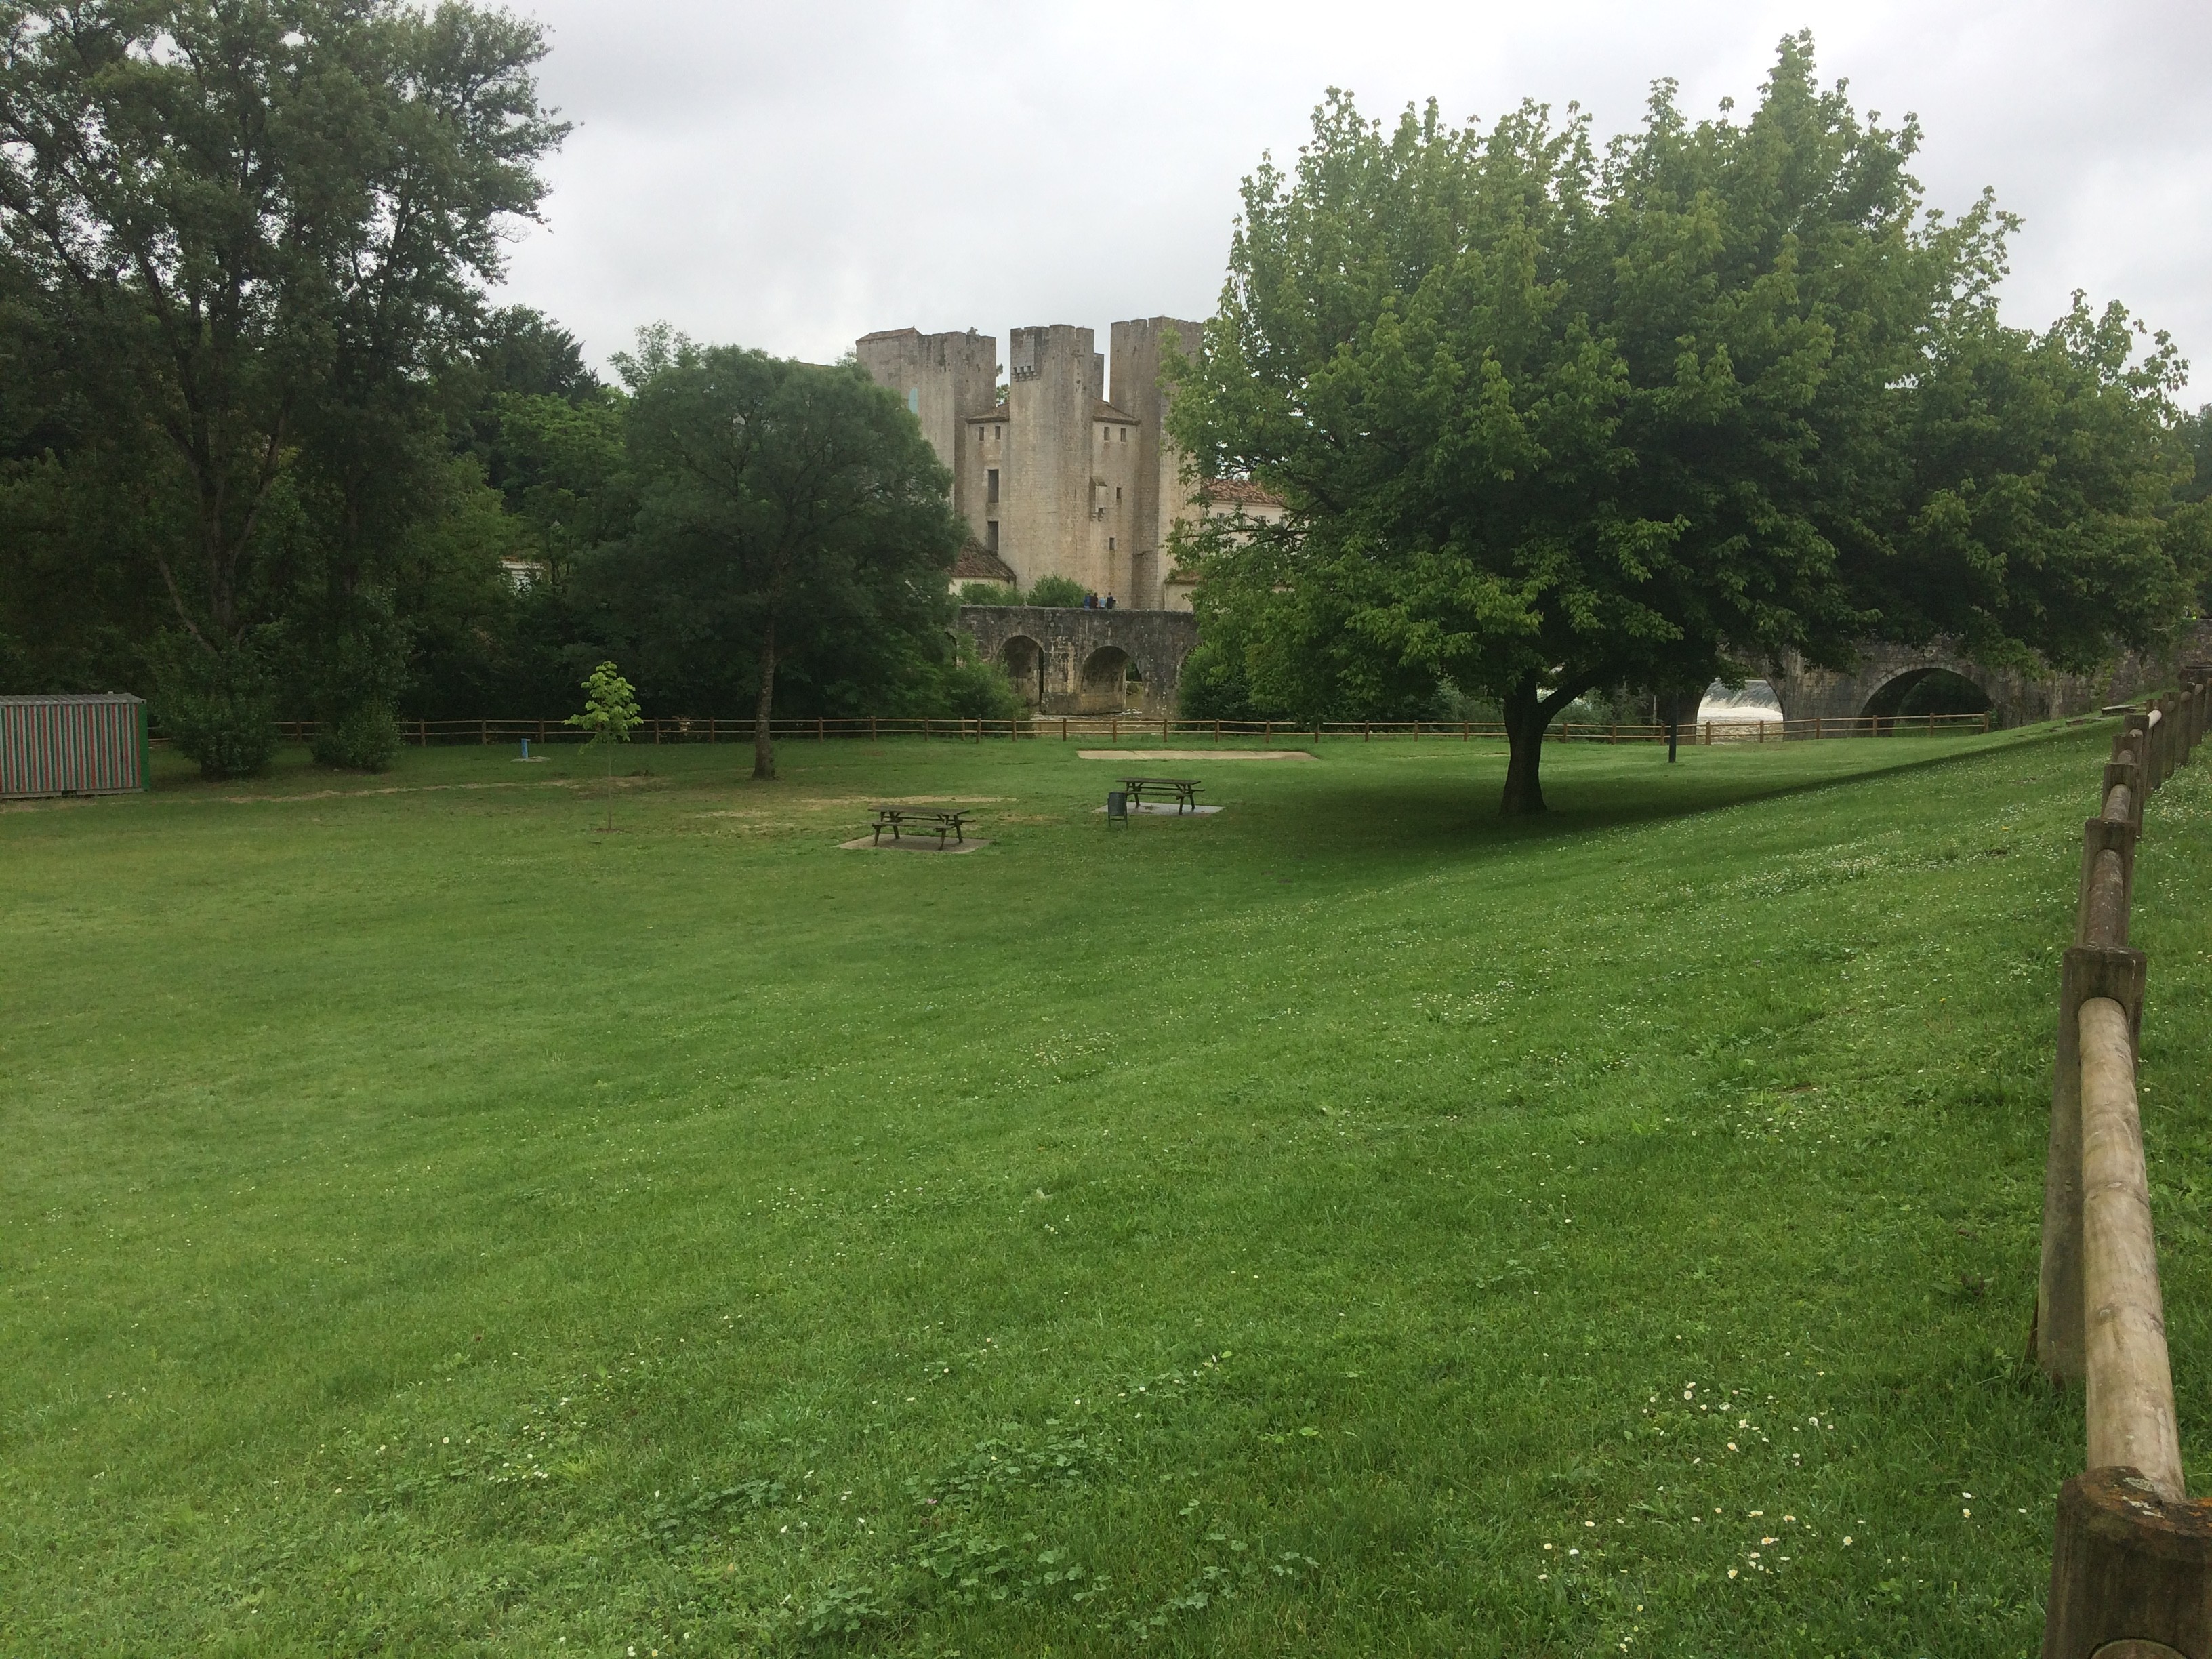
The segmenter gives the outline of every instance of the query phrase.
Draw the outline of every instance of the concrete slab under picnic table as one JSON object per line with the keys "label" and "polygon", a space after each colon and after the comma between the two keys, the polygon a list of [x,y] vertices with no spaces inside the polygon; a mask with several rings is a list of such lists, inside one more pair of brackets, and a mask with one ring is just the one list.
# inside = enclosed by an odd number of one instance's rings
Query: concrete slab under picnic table
{"label": "concrete slab under picnic table", "polygon": [[887,838],[878,840],[865,836],[839,844],[840,850],[903,851],[952,855],[975,852],[993,844],[990,840],[970,837],[963,841],[941,844],[936,840],[934,830],[925,832],[917,829],[913,834],[900,839]]}
{"label": "concrete slab under picnic table", "polygon": [[[1143,802],[1129,804],[1127,810],[1133,814],[1140,813],[1147,815],[1188,817],[1217,813],[1224,809],[1216,805],[1198,805],[1180,806],[1171,802]],[[1103,805],[1093,810],[1095,814],[1104,814],[1109,810]]]}

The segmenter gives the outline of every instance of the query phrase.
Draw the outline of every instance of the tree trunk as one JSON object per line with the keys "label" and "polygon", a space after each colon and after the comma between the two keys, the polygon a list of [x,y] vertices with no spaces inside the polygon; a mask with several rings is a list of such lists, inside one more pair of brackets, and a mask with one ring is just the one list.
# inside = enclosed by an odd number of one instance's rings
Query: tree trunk
{"label": "tree trunk", "polygon": [[762,645],[760,686],[755,720],[753,778],[757,781],[773,781],[775,776],[774,750],[771,730],[774,681],[777,659],[774,621],[769,622]]}
{"label": "tree trunk", "polygon": [[1677,690],[1668,693],[1668,763],[1671,765],[1676,763],[1680,708],[1680,692]]}
{"label": "tree trunk", "polygon": [[1533,678],[1516,687],[1503,701],[1503,712],[1509,746],[1509,763],[1500,808],[1502,817],[1524,816],[1545,811],[1540,775],[1542,734],[1548,720]]}
{"label": "tree trunk", "polygon": [[1542,738],[1553,719],[1589,688],[1589,683],[1565,683],[1547,696],[1540,696],[1537,682],[1532,678],[1516,686],[1502,702],[1509,746],[1509,764],[1500,809],[1502,817],[1525,816],[1546,811],[1540,776]]}

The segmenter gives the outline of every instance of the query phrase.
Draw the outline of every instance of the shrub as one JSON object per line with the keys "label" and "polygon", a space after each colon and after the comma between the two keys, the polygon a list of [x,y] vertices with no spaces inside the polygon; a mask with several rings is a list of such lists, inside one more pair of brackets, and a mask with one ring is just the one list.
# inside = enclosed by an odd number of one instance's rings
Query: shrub
{"label": "shrub", "polygon": [[984,581],[970,581],[961,585],[958,596],[961,604],[969,605],[1009,606],[1020,605],[1024,602],[1018,586]]}
{"label": "shrub", "polygon": [[320,725],[312,750],[317,763],[326,767],[379,773],[386,769],[400,746],[401,735],[396,715],[389,706],[377,701],[354,704]]}
{"label": "shrub", "polygon": [[252,641],[210,646],[189,635],[173,631],[161,635],[149,653],[155,681],[152,712],[179,751],[198,763],[203,777],[216,780],[250,775],[264,769],[277,747],[275,684],[262,651]]}
{"label": "shrub", "polygon": [[993,665],[965,660],[943,667],[936,700],[945,714],[958,717],[994,720],[1019,720],[1029,715],[1029,708],[1004,672]]}
{"label": "shrub", "polygon": [[294,637],[306,659],[300,674],[307,685],[319,726],[313,751],[317,763],[326,767],[374,772],[386,769],[400,744],[395,710],[405,684],[410,641],[386,593],[366,587],[330,601],[306,618]]}
{"label": "shrub", "polygon": [[1038,579],[1029,590],[1028,601],[1032,605],[1058,607],[1081,607],[1086,596],[1086,589],[1072,579],[1057,575],[1048,575]]}

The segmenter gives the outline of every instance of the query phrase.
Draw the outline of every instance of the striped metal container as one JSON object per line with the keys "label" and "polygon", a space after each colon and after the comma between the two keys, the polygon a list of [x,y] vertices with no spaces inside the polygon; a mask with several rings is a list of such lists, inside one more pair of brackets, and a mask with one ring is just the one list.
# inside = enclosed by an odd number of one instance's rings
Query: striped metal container
{"label": "striped metal container", "polygon": [[148,788],[146,704],[129,694],[0,697],[0,799],[128,792]]}

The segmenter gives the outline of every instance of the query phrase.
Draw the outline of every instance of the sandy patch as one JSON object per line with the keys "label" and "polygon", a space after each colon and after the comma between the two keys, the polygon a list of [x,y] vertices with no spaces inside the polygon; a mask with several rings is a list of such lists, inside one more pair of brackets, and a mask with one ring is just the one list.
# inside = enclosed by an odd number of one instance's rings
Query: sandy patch
{"label": "sandy patch", "polygon": [[1137,761],[1310,761],[1316,758],[1310,751],[1283,750],[1259,750],[1148,749],[1145,750],[1079,750],[1079,757],[1086,760]]}
{"label": "sandy patch", "polygon": [[[212,797],[228,804],[272,804],[397,795],[408,793],[499,790],[525,788],[574,788],[586,783],[602,791],[608,786],[606,779],[535,779],[509,782],[472,783],[422,786],[396,786],[341,789],[329,789],[298,793]],[[624,788],[655,780],[633,780],[617,776],[612,781],[615,787]]]}

